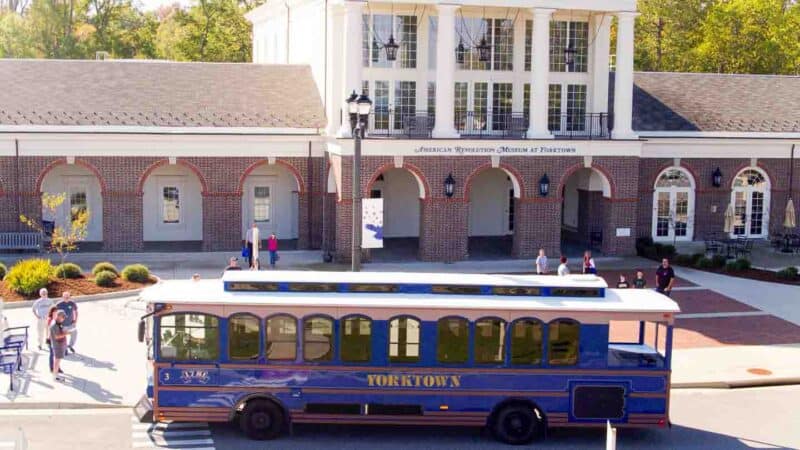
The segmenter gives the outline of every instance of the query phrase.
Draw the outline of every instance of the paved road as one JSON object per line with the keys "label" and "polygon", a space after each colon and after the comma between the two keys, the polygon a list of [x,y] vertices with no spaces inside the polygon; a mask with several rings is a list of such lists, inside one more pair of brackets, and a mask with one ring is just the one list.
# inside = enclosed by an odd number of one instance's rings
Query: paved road
{"label": "paved road", "polygon": [[[254,442],[242,437],[235,427],[226,425],[161,425],[154,430],[150,427],[133,424],[129,410],[6,411],[0,411],[0,448],[14,448],[2,446],[21,428],[27,437],[30,450],[49,450],[54,448],[92,450],[109,450],[153,447],[152,440],[170,449],[215,450],[317,449],[356,450],[392,449],[405,450],[411,445],[416,449],[507,449],[511,447],[494,442],[488,434],[478,429],[462,428],[410,428],[343,426],[297,426],[293,435],[271,442]],[[619,430],[618,449],[724,449],[781,448],[800,449],[800,412],[794,405],[800,404],[800,386],[734,390],[678,390],[673,393],[673,428],[657,430]],[[539,449],[604,449],[604,433],[600,430],[558,430],[551,433],[548,440],[531,447]]]}

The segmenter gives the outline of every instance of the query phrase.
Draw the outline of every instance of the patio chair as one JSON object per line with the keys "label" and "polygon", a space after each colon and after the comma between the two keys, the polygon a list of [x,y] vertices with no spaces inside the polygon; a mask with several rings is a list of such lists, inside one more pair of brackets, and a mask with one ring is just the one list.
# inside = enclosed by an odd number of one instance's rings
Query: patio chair
{"label": "patio chair", "polygon": [[784,247],[786,240],[786,236],[779,233],[775,233],[770,236],[770,244],[772,248],[776,251],[780,250]]}
{"label": "patio chair", "polygon": [[736,257],[749,257],[752,251],[754,240],[745,238],[740,241],[742,242],[737,242],[736,253]]}
{"label": "patio chair", "polygon": [[12,392],[14,390],[13,381],[14,372],[21,370],[22,365],[21,350],[15,346],[0,346],[0,370],[9,375],[9,388]]}
{"label": "patio chair", "polygon": [[718,254],[723,252],[723,246],[721,242],[717,240],[707,238],[704,242],[705,242],[705,252],[712,254]]}
{"label": "patio chair", "polygon": [[3,329],[2,340],[0,343],[4,349],[6,347],[15,348],[21,353],[23,349],[28,350],[28,332],[29,326],[19,326],[17,327],[11,327]]}

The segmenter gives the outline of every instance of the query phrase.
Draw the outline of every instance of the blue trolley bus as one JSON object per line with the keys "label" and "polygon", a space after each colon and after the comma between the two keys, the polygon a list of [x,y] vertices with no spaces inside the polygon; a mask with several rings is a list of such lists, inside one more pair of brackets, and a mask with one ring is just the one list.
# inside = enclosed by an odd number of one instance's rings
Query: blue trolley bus
{"label": "blue trolley bus", "polygon": [[[602,279],[589,274],[564,277],[509,275],[308,272],[294,271],[255,272],[227,272],[222,280],[164,281],[143,291],[148,313],[140,323],[139,338],[147,343],[150,368],[147,392],[136,408],[142,418],[164,421],[238,422],[243,432],[253,439],[273,439],[288,431],[293,423],[405,424],[487,426],[499,441],[521,445],[544,435],[548,427],[577,426],[659,426],[668,425],[672,333],[677,304],[668,298],[650,290],[610,289]],[[621,343],[609,340],[611,325],[619,321],[632,324],[630,338]]]}

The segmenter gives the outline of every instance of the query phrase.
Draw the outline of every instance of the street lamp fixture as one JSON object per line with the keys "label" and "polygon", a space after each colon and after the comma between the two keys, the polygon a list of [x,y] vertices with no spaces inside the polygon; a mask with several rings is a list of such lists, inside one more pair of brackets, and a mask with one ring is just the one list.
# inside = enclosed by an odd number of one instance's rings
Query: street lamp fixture
{"label": "street lamp fixture", "polygon": [[464,63],[466,49],[461,38],[459,38],[459,43],[456,49],[456,61],[459,65]]}
{"label": "street lamp fixture", "polygon": [[361,248],[361,221],[362,217],[361,202],[360,172],[361,164],[361,143],[372,106],[372,102],[366,94],[358,95],[354,92],[348,97],[347,101],[354,141],[353,165],[352,172],[353,176],[352,187],[352,223],[351,270],[355,272],[360,270]]}
{"label": "street lamp fixture", "polygon": [[486,39],[485,34],[481,39],[479,43],[476,47],[479,53],[479,62],[488,62],[490,59],[490,47]]}
{"label": "street lamp fixture", "polygon": [[395,61],[397,57],[397,52],[399,47],[394,38],[391,34],[386,44],[384,44],[384,48],[386,52],[387,61],[391,62]]}
{"label": "street lamp fixture", "polygon": [[540,196],[545,197],[549,194],[550,182],[549,178],[546,173],[542,176],[542,177],[539,182],[539,192]]}
{"label": "street lamp fixture", "polygon": [[455,183],[456,183],[454,178],[453,177],[451,172],[447,177],[444,182],[444,191],[445,195],[447,198],[451,198],[454,194]]}
{"label": "street lamp fixture", "polygon": [[574,70],[574,66],[575,60],[576,50],[572,42],[569,42],[567,47],[564,49],[564,53],[565,63],[567,67],[570,72]]}
{"label": "street lamp fixture", "polygon": [[720,187],[722,183],[722,174],[719,167],[718,166],[712,174],[712,185],[715,187]]}

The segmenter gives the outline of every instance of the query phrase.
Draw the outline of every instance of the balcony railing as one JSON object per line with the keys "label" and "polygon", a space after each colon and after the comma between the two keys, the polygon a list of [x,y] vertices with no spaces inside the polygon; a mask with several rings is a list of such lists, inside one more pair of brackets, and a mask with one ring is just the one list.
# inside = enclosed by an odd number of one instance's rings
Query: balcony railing
{"label": "balcony railing", "polygon": [[[528,115],[524,113],[487,111],[455,111],[454,127],[462,139],[525,139],[529,124]],[[372,111],[369,117],[366,138],[430,139],[435,123],[434,114],[395,110],[379,110]],[[605,113],[549,115],[548,122],[551,133],[558,139],[611,139],[609,114]]]}

